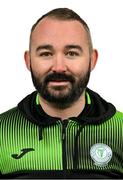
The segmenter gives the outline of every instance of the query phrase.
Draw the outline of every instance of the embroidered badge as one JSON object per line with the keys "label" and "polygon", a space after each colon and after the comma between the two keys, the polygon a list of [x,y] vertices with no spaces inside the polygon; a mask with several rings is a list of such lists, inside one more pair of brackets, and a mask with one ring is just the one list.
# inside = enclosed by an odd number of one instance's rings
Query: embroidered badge
{"label": "embroidered badge", "polygon": [[98,144],[95,144],[91,147],[90,151],[90,155],[93,160],[95,165],[98,166],[103,166],[107,165],[110,160],[111,160],[112,156],[112,152],[111,148],[107,145],[102,143],[96,143]]}

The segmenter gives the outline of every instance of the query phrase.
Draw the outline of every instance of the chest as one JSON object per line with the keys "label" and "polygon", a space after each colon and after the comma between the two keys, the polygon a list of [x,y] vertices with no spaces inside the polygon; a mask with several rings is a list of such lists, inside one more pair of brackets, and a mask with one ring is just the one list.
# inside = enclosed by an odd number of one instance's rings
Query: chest
{"label": "chest", "polygon": [[27,121],[25,122],[22,121],[18,122],[15,121],[13,124],[8,124],[4,126],[1,132],[1,145],[0,149],[1,153],[1,162],[0,164],[1,172],[6,173],[18,171],[23,170],[52,170],[75,169],[91,170],[96,169],[110,169],[117,166],[117,168],[123,166],[123,158],[122,154],[123,146],[121,140],[123,137],[122,131],[120,130],[120,126],[116,127],[107,123],[100,125],[81,125],[74,121],[68,120],[67,122],[63,122],[59,121],[55,124],[51,126],[44,127],[35,125]]}

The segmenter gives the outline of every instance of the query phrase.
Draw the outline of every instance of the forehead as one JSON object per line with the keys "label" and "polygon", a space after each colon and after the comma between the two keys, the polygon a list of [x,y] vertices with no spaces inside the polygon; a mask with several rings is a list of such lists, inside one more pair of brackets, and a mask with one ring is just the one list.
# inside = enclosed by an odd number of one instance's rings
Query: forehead
{"label": "forehead", "polygon": [[60,20],[49,18],[45,18],[39,22],[32,33],[31,40],[34,44],[37,43],[49,43],[56,42],[61,43],[59,42],[63,41],[67,43],[77,43],[86,42],[88,41],[87,34],[87,33],[83,26],[79,21],[73,20]]}

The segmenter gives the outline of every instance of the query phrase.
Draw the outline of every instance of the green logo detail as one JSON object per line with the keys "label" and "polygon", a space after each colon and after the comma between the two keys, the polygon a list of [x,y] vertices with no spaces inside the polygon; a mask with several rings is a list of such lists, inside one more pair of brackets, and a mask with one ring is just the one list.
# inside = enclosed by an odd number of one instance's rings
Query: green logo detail
{"label": "green logo detail", "polygon": [[98,157],[103,158],[105,157],[105,149],[104,148],[101,148],[97,149],[96,153]]}
{"label": "green logo detail", "polygon": [[112,157],[112,152],[111,148],[107,145],[102,143],[96,143],[98,144],[94,144],[91,148],[90,151],[90,155],[93,160],[95,165],[98,166],[104,166],[108,164],[108,161],[109,163]]}

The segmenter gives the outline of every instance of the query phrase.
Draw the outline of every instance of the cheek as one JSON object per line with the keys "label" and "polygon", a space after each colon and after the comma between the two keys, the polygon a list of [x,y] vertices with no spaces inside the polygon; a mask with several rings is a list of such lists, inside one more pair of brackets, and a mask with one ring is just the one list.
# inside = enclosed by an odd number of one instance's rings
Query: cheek
{"label": "cheek", "polygon": [[78,77],[76,78],[80,77],[88,71],[89,66],[87,65],[81,64],[77,65],[79,64],[76,64],[69,69],[72,74],[76,77]]}
{"label": "cheek", "polygon": [[50,68],[50,64],[46,62],[36,61],[32,61],[31,65],[32,69],[35,73],[39,75],[43,75],[48,72]]}
{"label": "cheek", "polygon": [[87,71],[89,67],[90,62],[90,58],[87,56],[88,57],[83,56],[85,57],[78,58],[72,61],[71,59],[71,61],[67,61],[67,63],[69,70],[75,74],[78,74],[79,75]]}

